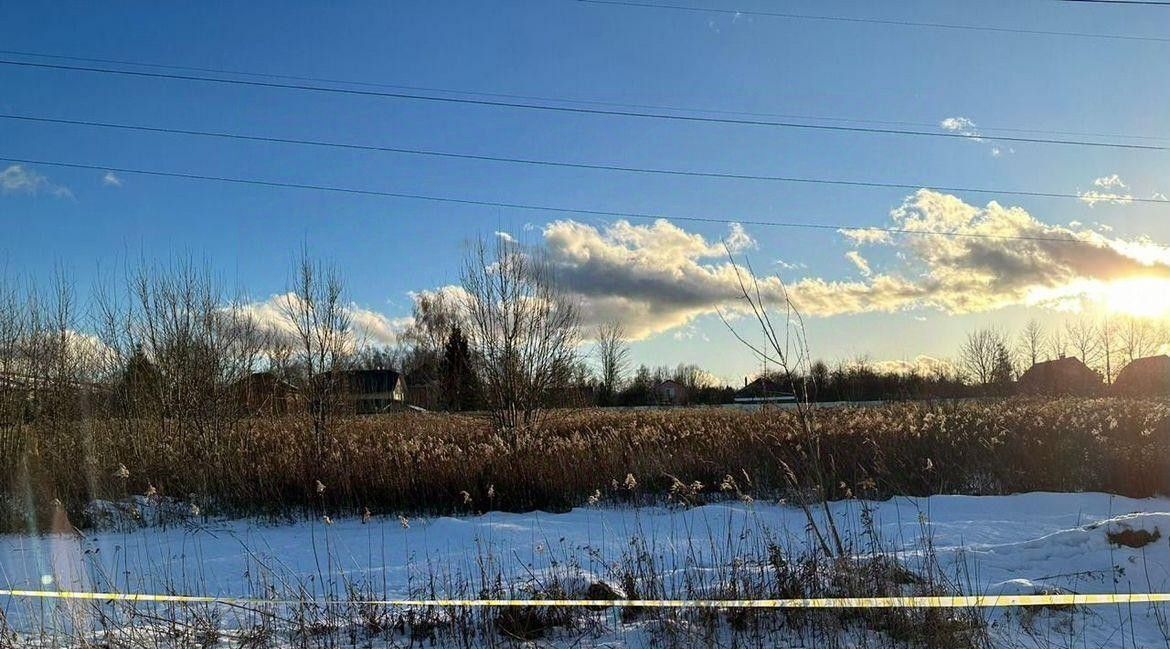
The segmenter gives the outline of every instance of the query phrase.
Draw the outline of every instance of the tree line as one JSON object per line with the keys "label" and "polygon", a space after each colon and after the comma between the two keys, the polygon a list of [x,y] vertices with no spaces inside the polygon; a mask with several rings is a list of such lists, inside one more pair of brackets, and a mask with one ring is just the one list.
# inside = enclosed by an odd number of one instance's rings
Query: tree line
{"label": "tree line", "polygon": [[1003,392],[1030,367],[1042,362],[1071,357],[1075,357],[1100,376],[1102,383],[1111,384],[1126,365],[1137,359],[1157,354],[1170,347],[1170,327],[1157,320],[1132,317],[1096,317],[1080,316],[1056,325],[1046,326],[1034,319],[1027,322],[1014,337],[1002,330],[994,327],[983,328],[969,333],[960,351],[958,367],[969,383],[991,392]]}

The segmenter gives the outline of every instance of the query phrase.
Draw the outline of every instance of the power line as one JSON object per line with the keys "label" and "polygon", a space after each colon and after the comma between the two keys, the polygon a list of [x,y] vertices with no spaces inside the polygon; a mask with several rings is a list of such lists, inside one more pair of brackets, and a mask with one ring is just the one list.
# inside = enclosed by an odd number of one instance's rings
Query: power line
{"label": "power line", "polygon": [[1104,4],[1129,5],[1162,6],[1170,6],[1170,2],[1158,0],[1059,0],[1063,2],[1089,3]]}
{"label": "power line", "polygon": [[[900,129],[814,124],[796,122],[692,116],[625,110],[611,110],[494,100],[446,97],[413,93],[350,89],[304,84],[270,82],[254,80],[228,79],[194,75],[126,70],[0,59],[0,65],[118,75],[134,77],[203,82],[227,85],[285,89],[443,103],[447,103],[563,113],[642,118],[684,122],[773,127],[837,132],[916,136],[958,139],[972,139],[971,134]],[[980,134],[978,138],[988,141],[1069,145],[1103,148],[1162,151],[1170,150],[1170,146],[1160,145],[1049,138],[1042,138]]]}
{"label": "power line", "polygon": [[1067,237],[985,234],[953,231],[927,231],[904,228],[843,224],[735,219],[671,215],[656,213],[578,208],[461,198],[454,197],[342,187],[338,186],[179,172],[172,172],[134,168],[0,156],[0,162],[34,165],[192,180],[278,188],[311,190],[337,193],[521,210],[648,220],[667,220],[728,225],[734,224],[782,228],[845,231],[868,231],[923,236],[937,236],[976,239],[1038,241],[1096,246],[1093,242],[1075,238],[1071,234]]}
{"label": "power line", "polygon": [[[590,4],[668,10],[740,16],[754,16],[800,20],[874,24],[907,27],[922,27],[943,29],[1053,36],[1094,38],[1156,42],[1170,42],[1170,38],[1121,34],[1107,34],[1092,32],[1079,32],[1029,29],[899,20],[849,17],[779,12],[740,10],[642,2],[627,0],[575,0],[580,3]],[[1142,4],[1167,4],[1163,2],[1142,2]],[[1133,0],[1132,4],[1138,4],[1138,0]],[[1104,1],[1102,0],[1080,0],[1084,1]]]}
{"label": "power line", "polygon": [[[935,185],[927,183],[903,183],[808,177],[702,171],[574,162],[429,150],[417,148],[396,147],[270,136],[251,135],[238,133],[162,127],[8,114],[0,114],[0,119],[41,123],[101,128],[141,132],[204,137],[241,141],[300,145],[317,147],[493,162],[549,167],[635,173],[656,175],[845,186],[867,188],[905,189],[914,190],[926,186],[941,191],[1082,200],[1081,195],[1070,193]],[[1127,197],[1128,202],[1170,204],[1160,199]]]}
{"label": "power line", "polygon": [[[116,59],[73,56],[18,50],[0,50],[0,55],[5,55],[106,64],[251,77],[415,91],[539,101],[558,103],[710,114],[787,119],[814,120],[846,123],[875,124],[889,126],[937,127],[937,123],[896,120],[883,120],[834,116],[733,110],[696,107],[683,107],[660,104],[632,103],[539,95],[492,92],[425,86],[395,84],[358,80],[281,74],[231,69],[166,64]],[[1102,132],[989,126],[980,124],[980,130],[1026,133],[1166,141],[1169,137]]]}

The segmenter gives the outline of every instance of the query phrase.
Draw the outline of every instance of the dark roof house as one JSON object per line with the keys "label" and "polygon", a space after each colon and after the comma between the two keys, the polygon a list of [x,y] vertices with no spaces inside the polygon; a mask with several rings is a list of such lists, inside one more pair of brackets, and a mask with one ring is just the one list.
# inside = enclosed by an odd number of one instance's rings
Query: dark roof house
{"label": "dark roof house", "polygon": [[343,400],[350,405],[355,413],[364,414],[383,412],[397,406],[405,405],[406,401],[407,386],[404,377],[396,371],[383,369],[366,369],[364,370],[347,370],[339,373],[340,383],[339,389]]}
{"label": "dark roof house", "polygon": [[1170,356],[1163,355],[1135,359],[1121,370],[1111,388],[1114,394],[1126,396],[1170,396]]}
{"label": "dark roof house", "polygon": [[1058,359],[1036,363],[1022,374],[1017,382],[1017,391],[1022,394],[1041,395],[1072,395],[1087,396],[1100,393],[1104,386],[1101,374],[1089,368],[1080,360],[1074,357],[1063,357]]}
{"label": "dark roof house", "polygon": [[733,399],[735,403],[796,403],[796,398],[792,392],[783,388],[780,383],[767,377],[759,377],[749,383],[745,380],[745,386],[736,392]]}

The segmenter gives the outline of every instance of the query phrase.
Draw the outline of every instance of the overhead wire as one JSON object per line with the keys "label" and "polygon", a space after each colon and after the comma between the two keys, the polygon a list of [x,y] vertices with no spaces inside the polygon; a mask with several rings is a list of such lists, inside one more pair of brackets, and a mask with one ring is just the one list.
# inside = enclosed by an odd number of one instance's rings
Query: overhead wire
{"label": "overhead wire", "polygon": [[[947,131],[943,132],[887,128],[832,125],[772,120],[684,115],[628,110],[617,110],[541,104],[510,101],[447,97],[406,92],[364,90],[305,84],[222,78],[185,74],[154,72],[0,59],[0,65],[127,76],[131,77],[189,81],[238,86],[245,86],[389,98],[438,103],[446,103],[574,114],[628,117],[683,122],[768,127],[851,133],[879,134],[957,139],[972,139],[972,134]],[[1134,150],[1165,151],[1170,150],[1170,145],[1161,145],[1058,138],[1044,138],[980,134],[978,138],[988,141],[1018,143],[1034,143]]]}
{"label": "overhead wire", "polygon": [[[841,116],[737,110],[721,108],[669,105],[658,103],[634,103],[544,95],[493,92],[445,87],[395,84],[365,80],[332,78],[316,76],[293,75],[228,68],[203,67],[109,58],[74,56],[24,50],[0,49],[0,55],[94,63],[239,76],[378,88],[549,102],[561,104],[572,104],[691,113],[850,123],[936,128],[940,125],[936,122],[928,122],[901,120],[884,120]],[[980,131],[994,131],[1090,137],[1170,141],[1170,137],[1093,131],[1078,131],[1013,127],[979,124]]]}
{"label": "overhead wire", "polygon": [[47,166],[202,181],[210,181],[234,184],[321,191],[328,192],[509,209],[623,218],[642,220],[661,220],[729,225],[733,224],[783,228],[843,231],[867,231],[920,236],[935,236],[973,239],[1029,241],[1098,246],[1096,242],[1078,238],[1071,232],[1065,236],[1014,235],[952,231],[937,231],[881,226],[788,221],[770,221],[754,219],[704,217],[644,212],[582,208],[465,198],[415,193],[375,190],[320,184],[168,171],[52,160],[22,158],[0,155],[0,162]]}
{"label": "overhead wire", "polygon": [[[1082,195],[1073,193],[941,185],[930,183],[888,182],[825,178],[659,168],[625,165],[577,162],[432,150],[427,149],[341,142],[170,127],[162,127],[87,120],[79,120],[27,115],[0,113],[0,119],[33,123],[76,126],[161,134],[203,137],[240,141],[269,143],[400,154],[418,156],[493,162],[534,166],[644,174],[651,175],[843,186],[866,188],[911,189],[930,187],[940,191],[1063,199],[1084,200]],[[1165,200],[1127,196],[1118,198],[1129,202],[1170,204]]]}
{"label": "overhead wire", "polygon": [[[602,5],[739,16],[754,16],[798,20],[835,22],[944,29],[1049,36],[1093,38],[1153,42],[1170,42],[1170,38],[1127,34],[1117,34],[1017,28],[947,23],[855,17],[754,10],[681,5],[676,4],[643,2],[632,0],[573,0],[582,4]],[[1140,4],[1167,4],[1162,2],[1140,2]],[[1129,4],[1139,4],[1138,0],[1132,0]]]}

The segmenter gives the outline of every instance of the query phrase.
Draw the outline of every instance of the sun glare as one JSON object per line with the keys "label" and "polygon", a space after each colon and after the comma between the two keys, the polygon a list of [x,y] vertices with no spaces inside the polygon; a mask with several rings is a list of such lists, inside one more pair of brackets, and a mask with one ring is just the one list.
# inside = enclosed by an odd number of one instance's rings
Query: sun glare
{"label": "sun glare", "polygon": [[1112,313],[1148,318],[1170,316],[1170,280],[1154,278],[1133,278],[1110,282],[1104,288],[1103,295],[1105,307]]}

